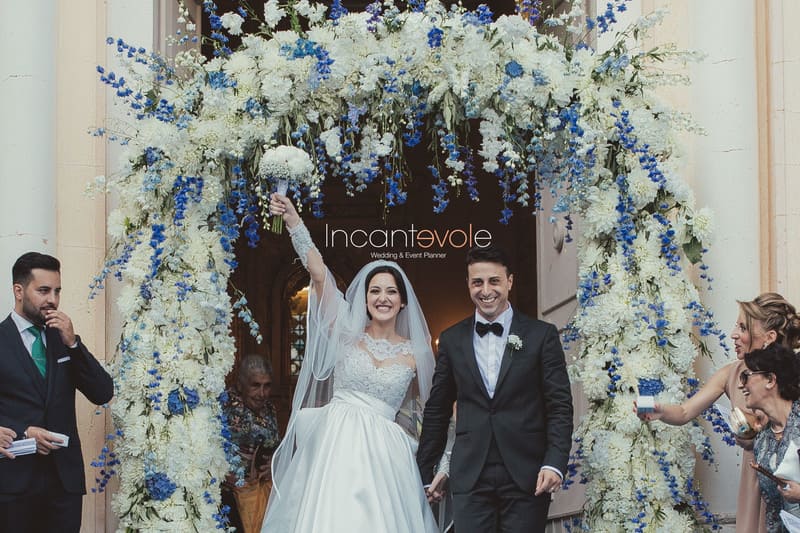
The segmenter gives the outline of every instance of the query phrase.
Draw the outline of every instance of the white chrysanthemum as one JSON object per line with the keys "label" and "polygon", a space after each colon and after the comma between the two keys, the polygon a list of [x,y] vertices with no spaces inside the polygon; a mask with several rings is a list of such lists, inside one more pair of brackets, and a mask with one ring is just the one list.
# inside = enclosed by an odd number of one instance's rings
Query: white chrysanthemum
{"label": "white chrysanthemum", "polygon": [[321,3],[310,4],[308,0],[299,0],[294,6],[294,8],[300,16],[307,18],[312,25],[319,23],[324,17],[327,9],[325,5]]}
{"label": "white chrysanthemum", "polygon": [[242,31],[241,27],[244,21],[244,20],[239,14],[232,12],[225,12],[220,18],[221,23],[223,27],[227,29],[230,34],[235,35],[240,35]]}
{"label": "white chrysanthemum", "polygon": [[651,179],[646,171],[637,164],[631,170],[628,175],[628,191],[634,203],[635,208],[639,210],[654,201],[659,188],[658,184]]}
{"label": "white chrysanthemum", "polygon": [[287,14],[285,10],[280,6],[280,2],[277,0],[266,0],[264,8],[264,19],[269,28],[274,29],[278,24]]}
{"label": "white chrysanthemum", "polygon": [[587,199],[588,204],[586,210],[583,214],[588,234],[592,236],[606,234],[610,233],[616,225],[619,215],[616,209],[619,202],[619,190],[614,186],[610,186],[602,189],[595,187],[589,188]]}
{"label": "white chrysanthemum", "polygon": [[691,234],[703,244],[709,244],[714,232],[714,219],[713,212],[708,208],[704,207],[694,212],[693,216],[690,217],[688,223],[691,227]]}

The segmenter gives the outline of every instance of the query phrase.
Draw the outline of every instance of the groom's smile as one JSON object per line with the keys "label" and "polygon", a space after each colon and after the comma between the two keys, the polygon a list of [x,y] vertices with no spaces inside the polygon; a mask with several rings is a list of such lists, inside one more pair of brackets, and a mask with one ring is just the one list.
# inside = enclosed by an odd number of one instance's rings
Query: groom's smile
{"label": "groom's smile", "polygon": [[498,263],[488,262],[478,262],[469,265],[467,270],[468,274],[468,286],[471,298],[479,314],[488,321],[494,321],[508,306],[508,296],[513,283],[513,275],[508,273],[506,267]]}

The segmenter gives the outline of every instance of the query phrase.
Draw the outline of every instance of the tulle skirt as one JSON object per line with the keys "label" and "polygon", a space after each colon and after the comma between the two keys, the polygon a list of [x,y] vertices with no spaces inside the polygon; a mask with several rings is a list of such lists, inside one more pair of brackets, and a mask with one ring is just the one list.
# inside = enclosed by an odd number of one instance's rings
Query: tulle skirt
{"label": "tulle skirt", "polygon": [[324,407],[303,409],[296,419],[296,450],[284,479],[273,490],[261,533],[434,533],[438,530],[424,491],[415,460],[416,445],[394,421],[395,412],[389,405],[368,395],[338,390],[330,403]]}

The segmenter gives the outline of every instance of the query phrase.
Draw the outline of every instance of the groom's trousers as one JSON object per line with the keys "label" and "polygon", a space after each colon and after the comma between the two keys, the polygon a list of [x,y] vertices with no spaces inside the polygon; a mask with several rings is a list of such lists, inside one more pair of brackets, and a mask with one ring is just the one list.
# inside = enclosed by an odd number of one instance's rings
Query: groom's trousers
{"label": "groom's trousers", "polygon": [[[453,493],[453,499],[456,533],[544,533],[552,494],[547,493],[537,496],[525,492],[516,485],[504,464],[493,441],[487,461],[474,487],[466,493]],[[538,475],[537,471],[530,475]]]}

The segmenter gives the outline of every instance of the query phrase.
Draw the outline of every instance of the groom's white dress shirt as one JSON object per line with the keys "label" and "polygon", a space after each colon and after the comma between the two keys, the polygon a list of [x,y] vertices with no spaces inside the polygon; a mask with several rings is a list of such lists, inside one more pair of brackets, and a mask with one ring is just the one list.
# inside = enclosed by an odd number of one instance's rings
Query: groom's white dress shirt
{"label": "groom's white dress shirt", "polygon": [[[473,330],[473,345],[476,359],[481,375],[484,384],[490,398],[493,398],[500,368],[506,345],[513,316],[513,311],[511,305],[492,322],[499,323],[503,326],[503,334],[499,336],[489,332],[482,337]],[[476,309],[475,316],[475,322],[490,323],[479,314]]]}

